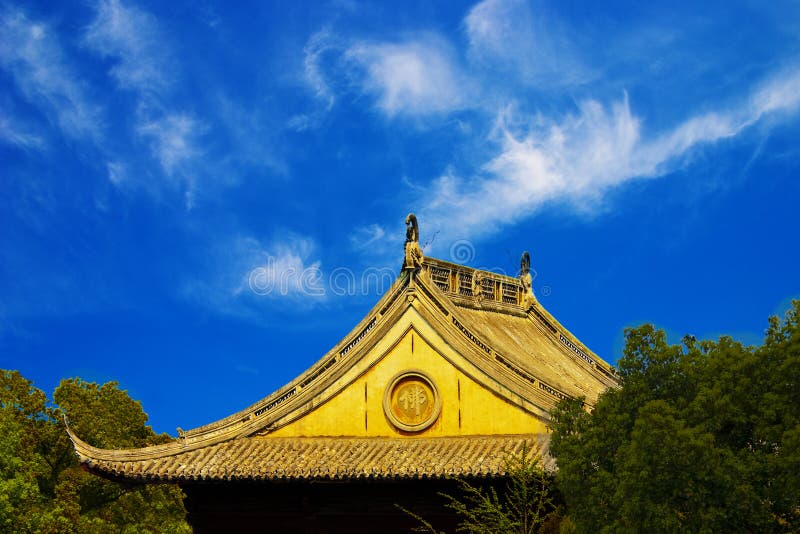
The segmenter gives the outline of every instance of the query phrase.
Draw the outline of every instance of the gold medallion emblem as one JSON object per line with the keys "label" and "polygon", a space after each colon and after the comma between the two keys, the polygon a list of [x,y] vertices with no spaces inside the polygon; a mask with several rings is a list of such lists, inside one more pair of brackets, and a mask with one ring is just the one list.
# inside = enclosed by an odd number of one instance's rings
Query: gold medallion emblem
{"label": "gold medallion emblem", "polygon": [[405,431],[416,432],[426,429],[437,419],[441,410],[441,400],[435,385],[427,376],[417,371],[405,371],[394,378],[387,389],[384,398],[384,410],[391,423],[398,428]]}

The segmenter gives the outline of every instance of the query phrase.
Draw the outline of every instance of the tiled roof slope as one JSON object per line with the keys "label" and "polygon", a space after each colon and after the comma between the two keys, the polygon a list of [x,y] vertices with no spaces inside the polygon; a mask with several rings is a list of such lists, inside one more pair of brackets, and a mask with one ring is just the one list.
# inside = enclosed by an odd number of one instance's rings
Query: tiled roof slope
{"label": "tiled roof slope", "polygon": [[[547,447],[547,435],[515,435],[511,436],[475,436],[409,439],[395,438],[286,438],[252,437],[232,440],[212,446],[161,458],[137,461],[94,460],[93,448],[73,436],[81,460],[90,470],[121,479],[146,481],[265,480],[317,480],[386,478],[443,478],[452,476],[488,477],[504,475],[508,455],[519,455],[524,445],[533,453],[541,454]],[[544,455],[545,466],[552,467],[552,458]]]}
{"label": "tiled roof slope", "polygon": [[479,325],[481,334],[490,341],[493,350],[509,363],[527,372],[545,385],[571,396],[584,396],[592,402],[607,386],[600,381],[587,381],[586,374],[595,371],[589,363],[581,360],[579,356],[567,353],[558,343],[558,332],[553,339],[545,333],[537,331],[531,319],[481,310],[465,309],[461,312],[466,314],[474,324]]}
{"label": "tiled roof slope", "polygon": [[[563,396],[585,396],[590,405],[606,388],[616,386],[617,381],[614,369],[586,347],[535,300],[528,309],[524,302],[524,289],[518,279],[503,275],[474,269],[426,257],[422,268],[440,298],[445,297],[451,306],[455,305],[460,320],[456,327],[472,338],[483,351],[492,356],[513,372],[553,398],[549,406]],[[483,292],[470,287],[474,278],[480,278]]]}

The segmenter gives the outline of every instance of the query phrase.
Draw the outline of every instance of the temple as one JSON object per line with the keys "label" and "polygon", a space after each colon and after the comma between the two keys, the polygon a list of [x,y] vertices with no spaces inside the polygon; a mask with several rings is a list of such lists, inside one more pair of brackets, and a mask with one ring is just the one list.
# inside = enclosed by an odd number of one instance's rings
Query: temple
{"label": "temple", "polygon": [[176,482],[185,490],[188,519],[197,532],[252,528],[289,532],[407,532],[415,521],[395,506],[400,505],[450,529],[454,524],[437,493],[452,487],[454,476],[481,481],[503,479],[507,457],[527,447],[540,453],[547,463],[549,412],[561,398],[583,396],[591,406],[603,390],[617,385],[616,373],[546,311],[533,294],[529,254],[523,254],[518,278],[505,276],[427,257],[422,252],[416,218],[409,214],[403,266],[395,282],[357,326],[308,370],[270,395],[239,412],[204,426],[183,432],[172,442],[138,449],[110,450],[95,448],[69,431],[79,459],[90,471],[107,478],[134,483]]}

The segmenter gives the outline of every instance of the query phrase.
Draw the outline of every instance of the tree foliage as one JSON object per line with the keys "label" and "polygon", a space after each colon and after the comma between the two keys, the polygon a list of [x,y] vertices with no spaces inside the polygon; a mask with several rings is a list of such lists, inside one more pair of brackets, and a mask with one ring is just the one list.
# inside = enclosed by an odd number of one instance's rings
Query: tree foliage
{"label": "tree foliage", "polygon": [[90,444],[106,448],[137,447],[163,442],[168,436],[158,436],[146,425],[147,417],[139,403],[133,400],[113,381],[101,386],[78,379],[63,380],[54,393],[55,404],[50,403],[46,395],[16,371],[2,370],[0,374],[0,532],[126,532],[188,532],[180,489],[174,486],[124,486],[87,473],[80,467],[62,422],[63,415],[67,416],[77,433]]}
{"label": "tree foliage", "polygon": [[[546,523],[554,518],[556,509],[553,494],[552,475],[541,466],[540,457],[532,453],[528,447],[524,446],[519,455],[507,455],[505,483],[498,489],[494,485],[477,486],[464,479],[459,479],[459,492],[455,494],[444,493],[440,494],[446,501],[446,506],[456,513],[459,519],[457,531],[478,534],[530,534],[541,532]],[[413,512],[402,509],[422,523],[418,531],[437,534],[437,531],[431,523]]]}
{"label": "tree foliage", "polygon": [[699,341],[687,336],[680,345],[667,344],[665,333],[649,325],[626,330],[626,346],[619,364],[622,388],[609,390],[600,397],[591,414],[583,409],[581,399],[563,400],[553,412],[551,451],[560,465],[556,483],[565,497],[570,518],[580,532],[657,531],[728,532],[733,531],[800,532],[800,319],[800,301],[795,301],[783,321],[772,316],[763,345],[757,347],[745,346],[725,336],[716,341]]}

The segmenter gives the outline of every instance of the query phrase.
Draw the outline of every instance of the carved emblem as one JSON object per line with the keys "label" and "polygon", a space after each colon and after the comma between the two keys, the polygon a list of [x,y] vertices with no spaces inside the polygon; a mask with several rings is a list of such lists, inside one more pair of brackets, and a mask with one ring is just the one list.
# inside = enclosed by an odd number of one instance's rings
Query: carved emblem
{"label": "carved emblem", "polygon": [[384,410],[389,421],[398,429],[409,432],[419,432],[429,427],[438,417],[441,410],[441,401],[434,383],[425,375],[418,371],[406,371],[396,376],[390,383],[384,395]]}
{"label": "carved emblem", "polygon": [[403,384],[397,388],[397,405],[400,411],[410,419],[417,420],[421,420],[428,407],[432,404],[432,400],[429,390],[417,381]]}
{"label": "carved emblem", "polygon": [[410,212],[405,221],[407,226],[406,233],[406,241],[404,247],[405,255],[403,269],[416,269],[421,266],[424,258],[422,251],[419,245],[419,229],[416,216]]}

